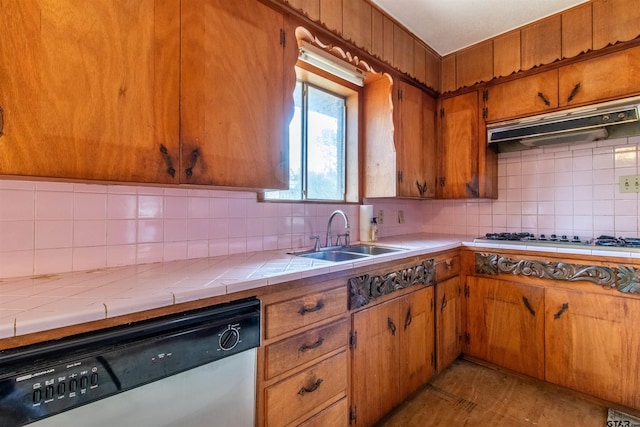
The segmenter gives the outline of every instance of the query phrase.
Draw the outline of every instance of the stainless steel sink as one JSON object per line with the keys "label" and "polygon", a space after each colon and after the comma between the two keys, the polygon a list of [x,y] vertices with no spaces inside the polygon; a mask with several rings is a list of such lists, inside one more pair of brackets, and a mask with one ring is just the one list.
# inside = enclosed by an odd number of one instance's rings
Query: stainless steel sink
{"label": "stainless steel sink", "polygon": [[359,244],[351,246],[341,247],[323,248],[318,251],[308,251],[295,253],[291,253],[297,256],[316,259],[338,262],[365,258],[373,256],[398,252],[407,250],[403,248]]}

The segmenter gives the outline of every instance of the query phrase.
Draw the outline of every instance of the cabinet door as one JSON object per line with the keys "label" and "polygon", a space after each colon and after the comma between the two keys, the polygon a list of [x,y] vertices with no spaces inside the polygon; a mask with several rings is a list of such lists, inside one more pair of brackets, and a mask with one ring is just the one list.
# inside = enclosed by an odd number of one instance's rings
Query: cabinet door
{"label": "cabinet door", "polygon": [[0,135],[0,174],[100,180],[163,183],[177,183],[179,113],[179,27],[180,1],[174,0],[88,1],[55,0],[27,1],[0,0],[0,76],[0,107],[5,120]]}
{"label": "cabinet door", "polygon": [[460,282],[460,278],[457,276],[442,282],[437,283],[435,293],[436,346],[437,364],[437,371],[440,372],[447,368],[462,352],[462,296]]}
{"label": "cabinet door", "polygon": [[400,380],[400,400],[403,400],[429,380],[435,372],[435,355],[434,351],[435,335],[435,330],[433,309],[434,305],[434,288],[431,286],[403,297],[400,301],[400,315],[398,328],[400,332],[400,358],[399,362]]}
{"label": "cabinet door", "polygon": [[397,109],[396,124],[397,178],[398,195],[406,197],[421,197],[420,187],[423,183],[424,156],[423,145],[424,140],[423,119],[423,98],[421,90],[408,84],[402,82],[398,83]]}
{"label": "cabinet door", "polygon": [[496,85],[486,89],[486,101],[487,121],[494,121],[540,113],[557,108],[558,104],[558,70],[552,70],[527,77]]}
{"label": "cabinet door", "polygon": [[468,277],[469,294],[468,305],[468,331],[470,338],[468,349],[469,354],[518,372],[542,379],[544,378],[544,289],[502,280],[473,277]]}
{"label": "cabinet door", "polygon": [[357,338],[357,343],[352,352],[351,377],[351,397],[352,407],[356,412],[356,419],[352,425],[361,426],[369,426],[373,424],[400,402],[399,385],[399,369],[398,365],[399,355],[398,341],[403,325],[399,321],[400,306],[397,300],[387,302],[353,314],[353,330]]}
{"label": "cabinet door", "polygon": [[640,401],[640,382],[637,378],[637,370],[639,366],[637,328],[638,313],[640,312],[640,301],[588,292],[548,288],[546,292],[546,332],[546,380],[618,403],[637,408]]}
{"label": "cabinet door", "polygon": [[613,99],[631,95],[636,95],[640,93],[640,85],[638,85],[638,76],[640,72],[640,46],[630,49],[563,67],[559,71],[559,101],[561,107],[589,103],[595,101]]}
{"label": "cabinet door", "polygon": [[440,112],[440,130],[441,134],[439,152],[439,159],[438,190],[440,198],[467,198],[479,196],[479,167],[478,163],[479,155],[478,128],[479,124],[478,111],[478,95],[476,91],[442,100]]}
{"label": "cabinet door", "polygon": [[284,189],[288,187],[288,126],[295,79],[294,68],[296,57],[284,49],[296,51],[296,42],[292,33],[284,31],[284,19],[281,14],[255,0],[226,1],[222,0],[184,0],[182,4],[182,78],[181,105],[182,180],[187,183],[267,189]]}

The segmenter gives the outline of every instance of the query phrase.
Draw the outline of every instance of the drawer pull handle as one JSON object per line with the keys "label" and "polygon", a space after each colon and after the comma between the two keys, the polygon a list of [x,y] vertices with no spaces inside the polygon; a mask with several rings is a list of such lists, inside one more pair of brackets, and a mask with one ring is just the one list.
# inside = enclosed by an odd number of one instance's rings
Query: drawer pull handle
{"label": "drawer pull handle", "polygon": [[311,350],[320,347],[323,343],[324,340],[321,336],[317,341],[311,344],[304,344],[299,348],[299,352],[306,352],[307,350]]}
{"label": "drawer pull handle", "polygon": [[581,86],[581,84],[579,83],[577,83],[572,90],[567,99],[567,102],[571,102],[578,92]]}
{"label": "drawer pull handle", "polygon": [[536,312],[535,311],[531,305],[528,299],[528,298],[523,296],[523,298],[522,299],[525,306],[530,313],[531,315],[535,317]]}
{"label": "drawer pull handle", "polygon": [[564,303],[561,307],[561,309],[554,315],[554,319],[559,319],[562,315],[569,307],[568,303]]}
{"label": "drawer pull handle", "polygon": [[389,316],[388,319],[388,326],[391,331],[392,335],[395,336],[396,328],[396,327],[393,321]]}
{"label": "drawer pull handle", "polygon": [[299,390],[298,394],[302,396],[302,395],[316,391],[319,387],[323,381],[322,379],[317,379],[315,383],[310,387],[309,388],[305,387],[303,387]]}
{"label": "drawer pull handle", "polygon": [[312,313],[320,310],[324,307],[324,303],[321,299],[316,304],[316,305],[310,308],[304,307],[306,306],[301,307],[299,311],[297,312],[301,315],[304,315],[308,313]]}
{"label": "drawer pull handle", "polygon": [[443,297],[441,307],[441,312],[445,312],[444,311],[446,307],[448,302],[446,298],[446,295],[443,295]]}

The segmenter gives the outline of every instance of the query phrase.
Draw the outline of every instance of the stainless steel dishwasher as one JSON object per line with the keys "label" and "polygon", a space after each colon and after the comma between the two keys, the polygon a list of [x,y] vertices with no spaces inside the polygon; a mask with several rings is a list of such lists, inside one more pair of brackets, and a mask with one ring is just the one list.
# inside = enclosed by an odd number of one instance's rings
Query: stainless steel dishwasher
{"label": "stainless steel dishwasher", "polygon": [[38,427],[80,426],[105,427],[179,426],[184,427],[253,426],[255,422],[256,350],[260,343],[260,301],[252,298],[62,339],[0,352],[0,427],[11,427],[29,424]]}

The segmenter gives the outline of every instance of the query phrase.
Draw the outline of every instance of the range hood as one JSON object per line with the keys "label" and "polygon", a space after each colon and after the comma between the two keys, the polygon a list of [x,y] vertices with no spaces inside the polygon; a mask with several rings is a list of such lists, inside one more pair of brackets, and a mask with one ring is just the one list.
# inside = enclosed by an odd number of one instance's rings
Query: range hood
{"label": "range hood", "polygon": [[489,147],[499,152],[506,152],[524,150],[553,144],[566,143],[581,143],[612,138],[616,138],[635,135],[640,135],[640,96],[621,100],[567,110],[531,117],[493,124],[487,126],[487,139]]}

